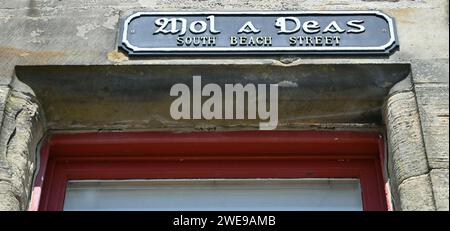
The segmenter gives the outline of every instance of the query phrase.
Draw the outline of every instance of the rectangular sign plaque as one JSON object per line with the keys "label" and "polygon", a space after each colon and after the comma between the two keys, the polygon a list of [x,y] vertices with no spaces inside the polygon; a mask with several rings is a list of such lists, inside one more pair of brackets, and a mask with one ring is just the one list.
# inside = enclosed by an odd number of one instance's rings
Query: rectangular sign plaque
{"label": "rectangular sign plaque", "polygon": [[121,24],[119,46],[131,56],[136,55],[193,55],[197,54],[216,55],[235,54],[239,55],[254,54],[332,54],[345,55],[350,54],[373,55],[389,55],[399,47],[393,18],[379,11],[301,11],[299,12],[137,12],[125,18]]}

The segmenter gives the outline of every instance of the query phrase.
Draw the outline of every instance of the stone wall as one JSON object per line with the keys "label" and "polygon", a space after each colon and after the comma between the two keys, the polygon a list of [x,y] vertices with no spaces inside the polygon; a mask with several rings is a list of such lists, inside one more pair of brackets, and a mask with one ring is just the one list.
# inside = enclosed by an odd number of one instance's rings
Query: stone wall
{"label": "stone wall", "polygon": [[[29,201],[32,175],[36,168],[36,151],[40,140],[47,130],[43,108],[31,88],[21,83],[16,76],[16,68],[22,66],[57,65],[144,65],[171,64],[190,65],[219,64],[293,66],[309,64],[406,64],[411,66],[410,76],[404,81],[396,85],[385,98],[384,121],[387,133],[388,153],[388,171],[395,210],[449,210],[448,187],[449,126],[448,93],[449,74],[448,67],[449,34],[448,25],[448,0],[331,0],[327,1],[307,0],[258,0],[252,1],[230,0],[43,0],[3,0],[0,4],[0,199],[0,210],[25,210]],[[168,11],[173,10],[202,11],[267,10],[367,10],[378,9],[396,18],[401,49],[389,58],[325,57],[319,59],[315,58],[286,56],[215,58],[211,59],[194,57],[179,58],[150,58],[143,60],[130,60],[116,49],[118,19],[134,10]],[[345,128],[366,127],[360,124],[348,124],[342,121],[337,127]]]}

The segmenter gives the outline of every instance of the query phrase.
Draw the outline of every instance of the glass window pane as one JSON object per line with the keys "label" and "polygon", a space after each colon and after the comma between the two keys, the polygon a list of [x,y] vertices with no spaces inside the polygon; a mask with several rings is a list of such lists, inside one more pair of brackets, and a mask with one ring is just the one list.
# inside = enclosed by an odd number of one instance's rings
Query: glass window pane
{"label": "glass window pane", "polygon": [[275,211],[304,210],[362,210],[362,200],[359,179],[167,179],[159,180],[132,180],[94,181],[90,180],[82,181],[69,181],[67,186],[65,199],[64,210],[154,210],[161,211],[165,210],[184,211],[206,210],[213,211],[240,210],[254,211],[261,210]]}

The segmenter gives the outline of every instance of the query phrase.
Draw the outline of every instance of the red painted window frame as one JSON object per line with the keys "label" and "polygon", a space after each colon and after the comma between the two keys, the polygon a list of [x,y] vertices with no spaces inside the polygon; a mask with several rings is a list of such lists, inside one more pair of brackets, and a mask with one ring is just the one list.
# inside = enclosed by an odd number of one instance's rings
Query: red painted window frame
{"label": "red painted window frame", "polygon": [[388,205],[382,168],[384,157],[384,145],[382,136],[376,132],[320,131],[241,131],[237,132],[202,132],[182,133],[160,132],[122,132],[55,134],[50,135],[42,146],[40,166],[33,189],[30,210],[62,210],[67,180],[96,179],[166,178],[319,178],[323,177],[342,178],[360,178],[364,210],[388,210]]}

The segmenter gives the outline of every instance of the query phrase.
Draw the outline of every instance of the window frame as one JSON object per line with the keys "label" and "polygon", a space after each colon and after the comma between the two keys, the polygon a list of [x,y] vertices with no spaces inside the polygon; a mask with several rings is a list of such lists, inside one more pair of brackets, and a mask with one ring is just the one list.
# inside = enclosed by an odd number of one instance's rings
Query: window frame
{"label": "window frame", "polygon": [[382,135],[377,132],[333,131],[236,131],[234,132],[186,132],[182,133],[166,132],[111,132],[50,134],[44,141],[41,150],[40,167],[35,180],[29,210],[53,211],[63,209],[66,185],[69,180],[108,179],[170,179],[205,178],[359,178],[361,186],[363,211],[385,211],[389,209],[383,168],[384,164],[384,143]]}

